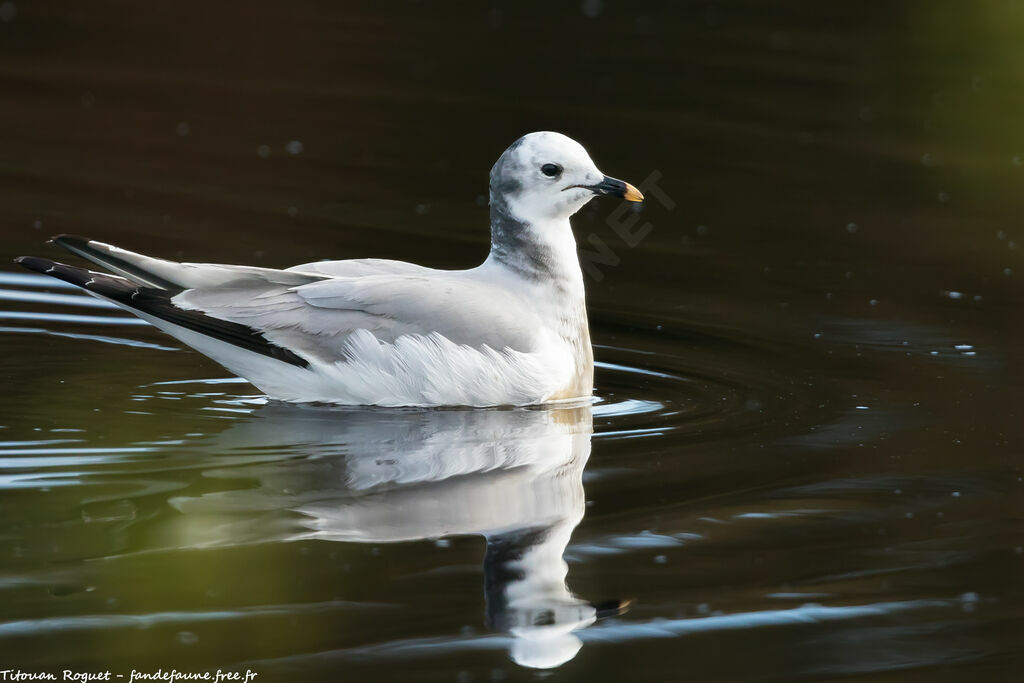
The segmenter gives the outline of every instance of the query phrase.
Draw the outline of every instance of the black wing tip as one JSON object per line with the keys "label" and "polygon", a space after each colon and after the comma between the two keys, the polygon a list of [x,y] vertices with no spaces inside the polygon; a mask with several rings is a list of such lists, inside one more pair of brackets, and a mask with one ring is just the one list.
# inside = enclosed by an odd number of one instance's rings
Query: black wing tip
{"label": "black wing tip", "polygon": [[32,271],[59,279],[87,290],[96,292],[109,297],[114,293],[133,289],[133,284],[122,278],[68,265],[50,259],[28,256],[22,256],[15,259],[16,263]]}
{"label": "black wing tip", "polygon": [[46,274],[48,270],[57,264],[52,260],[39,257],[27,256],[20,256],[14,259],[14,262],[32,271]]}
{"label": "black wing tip", "polygon": [[[201,312],[177,308],[171,301],[174,292],[147,287],[118,276],[66,265],[49,259],[30,256],[20,256],[15,259],[16,263],[30,270],[62,280],[136,311],[148,314],[179,326],[259,354],[299,367],[308,368],[309,362],[289,349],[278,346],[269,341],[257,330],[241,324],[210,317]],[[57,236],[55,241],[66,236]]]}
{"label": "black wing tip", "polygon": [[86,248],[91,240],[82,236],[71,234],[59,234],[50,238],[49,243],[56,244],[65,248]]}
{"label": "black wing tip", "polygon": [[179,292],[183,289],[178,283],[170,281],[142,267],[111,252],[109,246],[81,236],[68,234],[60,234],[51,238],[49,241],[86,260],[118,273],[123,276],[144,286],[149,286],[175,293]]}

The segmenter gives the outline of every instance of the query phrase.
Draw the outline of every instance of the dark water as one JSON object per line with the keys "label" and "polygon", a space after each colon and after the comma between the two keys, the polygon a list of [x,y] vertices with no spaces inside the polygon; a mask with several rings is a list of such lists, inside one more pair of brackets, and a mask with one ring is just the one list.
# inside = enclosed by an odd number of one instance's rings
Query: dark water
{"label": "dark water", "polygon": [[1024,454],[1021,449],[1024,155],[1024,5],[1008,0],[891,2],[511,3],[84,3],[0,2],[0,256],[58,254],[42,242],[53,233],[75,232],[169,258],[285,266],[318,258],[380,256],[451,268],[476,264],[486,254],[485,172],[507,143],[530,129],[558,129],[584,141],[604,171],[645,186],[650,201],[638,219],[595,201],[575,221],[585,258],[598,373],[594,406],[490,411],[305,409],[268,405],[247,385],[157,331],[8,264],[0,273],[0,669],[113,672],[254,670],[259,682],[304,680],[915,681],[1018,680],[1024,661]]}

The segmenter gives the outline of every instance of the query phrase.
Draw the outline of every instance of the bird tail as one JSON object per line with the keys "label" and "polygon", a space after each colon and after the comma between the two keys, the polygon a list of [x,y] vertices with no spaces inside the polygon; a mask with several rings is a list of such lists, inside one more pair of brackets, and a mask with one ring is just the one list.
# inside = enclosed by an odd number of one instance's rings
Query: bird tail
{"label": "bird tail", "polygon": [[126,278],[75,267],[39,257],[23,256],[15,259],[17,263],[30,270],[60,279],[83,289],[89,293],[112,302],[136,314],[190,345],[219,360],[216,356],[200,347],[194,335],[182,334],[183,330],[299,367],[308,367],[308,361],[289,350],[269,342],[260,331],[241,324],[212,317],[200,311],[178,308],[171,299],[182,290],[177,286],[171,291],[138,283]]}

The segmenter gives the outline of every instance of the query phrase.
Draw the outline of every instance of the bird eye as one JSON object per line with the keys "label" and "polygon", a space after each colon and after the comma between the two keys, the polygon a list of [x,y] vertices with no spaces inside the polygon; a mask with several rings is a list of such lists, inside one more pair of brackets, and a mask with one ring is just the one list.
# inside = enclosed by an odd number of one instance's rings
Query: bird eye
{"label": "bird eye", "polygon": [[563,170],[562,166],[552,163],[547,163],[541,166],[541,172],[545,175],[552,178],[559,176]]}

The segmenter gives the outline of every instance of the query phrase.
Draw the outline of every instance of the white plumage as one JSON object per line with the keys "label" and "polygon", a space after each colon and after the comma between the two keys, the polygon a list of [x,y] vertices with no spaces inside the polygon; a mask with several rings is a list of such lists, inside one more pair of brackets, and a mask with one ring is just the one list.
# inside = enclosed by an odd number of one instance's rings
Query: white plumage
{"label": "white plumage", "polygon": [[390,260],[368,259],[310,263],[283,270],[216,264],[178,263],[141,255],[104,243],[67,236],[55,238],[56,243],[120,276],[113,277],[27,256],[18,260],[25,266],[66,280],[120,305],[250,381],[272,398],[288,401],[392,406],[415,405],[523,405],[590,395],[593,369],[582,277],[568,218],[597,194],[612,194],[636,201],[643,199],[634,187],[600,174],[581,145],[558,133],[534,133],[521,138],[502,154],[490,173],[491,251],[484,264],[468,270],[444,271]]}

